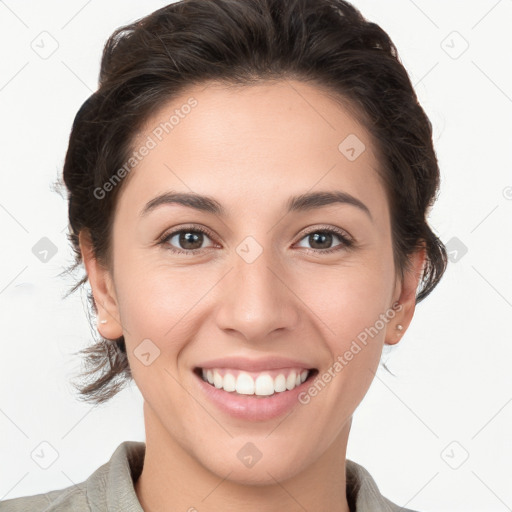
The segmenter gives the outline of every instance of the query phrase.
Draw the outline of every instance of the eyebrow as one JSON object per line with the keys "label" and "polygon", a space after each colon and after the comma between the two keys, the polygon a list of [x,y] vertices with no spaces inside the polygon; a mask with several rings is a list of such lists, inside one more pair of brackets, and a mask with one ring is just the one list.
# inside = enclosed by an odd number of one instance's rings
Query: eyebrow
{"label": "eyebrow", "polygon": [[[343,191],[321,191],[317,192],[312,192],[290,197],[286,204],[286,213],[307,211],[329,205],[334,204],[348,204],[356,207],[367,214],[373,222],[369,208],[361,201],[355,197]],[[200,211],[225,217],[227,213],[225,209],[218,201],[211,197],[192,193],[180,193],[170,191],[157,196],[148,202],[140,213],[141,218],[147,215],[160,206],[166,204],[177,204],[192,208]]]}

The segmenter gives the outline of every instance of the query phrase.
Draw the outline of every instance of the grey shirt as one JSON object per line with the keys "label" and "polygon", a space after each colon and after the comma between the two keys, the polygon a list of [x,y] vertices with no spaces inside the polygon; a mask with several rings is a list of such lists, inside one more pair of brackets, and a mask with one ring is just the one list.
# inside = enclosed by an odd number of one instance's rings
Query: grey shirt
{"label": "grey shirt", "polygon": [[[102,465],[83,482],[66,488],[45,493],[0,501],[0,512],[123,512],[144,512],[134,490],[134,483],[142,472],[145,450],[145,442],[125,441],[118,446],[108,462]],[[347,499],[352,512],[416,512],[409,509],[399,507],[381,495],[375,482],[367,470],[358,464],[346,459],[346,482]]]}

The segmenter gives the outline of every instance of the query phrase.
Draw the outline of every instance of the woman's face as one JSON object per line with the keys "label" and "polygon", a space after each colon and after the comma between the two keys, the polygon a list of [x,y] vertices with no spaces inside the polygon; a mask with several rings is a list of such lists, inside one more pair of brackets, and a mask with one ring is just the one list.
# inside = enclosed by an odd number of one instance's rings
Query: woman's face
{"label": "woman's face", "polygon": [[[301,82],[293,81],[231,89],[212,84],[194,87],[153,115],[133,146],[141,159],[130,173],[119,198],[113,229],[113,287],[107,272],[104,289],[91,278],[101,318],[109,319],[99,332],[112,339],[123,334],[134,379],[144,398],[147,442],[180,448],[182,454],[218,475],[239,482],[271,482],[294,475],[345,450],[352,415],[368,389],[378,365],[383,344],[398,342],[396,323],[407,325],[413,313],[417,278],[401,283],[393,264],[390,213],[385,191],[376,171],[379,165],[369,134],[351,115],[317,89]],[[203,382],[195,369],[207,367],[227,368],[236,380],[248,361],[262,363],[256,378],[267,369],[287,377],[293,368],[317,369],[317,388],[310,377],[298,390],[274,391],[272,397],[238,396]],[[206,196],[222,209],[222,213],[164,201],[144,212],[148,204],[160,195],[175,193]],[[301,200],[301,196],[320,193],[343,194],[351,201]],[[213,361],[230,357],[243,359],[227,362]],[[265,400],[276,402],[271,408],[264,405]],[[287,210],[293,197],[295,208]],[[259,384],[270,383],[267,376]]]}

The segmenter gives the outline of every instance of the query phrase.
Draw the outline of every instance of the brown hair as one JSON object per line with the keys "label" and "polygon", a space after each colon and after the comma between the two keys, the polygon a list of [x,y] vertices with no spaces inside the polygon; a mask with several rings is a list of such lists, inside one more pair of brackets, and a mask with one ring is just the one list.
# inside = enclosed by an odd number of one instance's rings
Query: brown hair
{"label": "brown hair", "polygon": [[[81,230],[89,232],[97,260],[110,269],[113,216],[117,197],[122,189],[123,181],[100,199],[94,191],[108,182],[130,157],[135,136],[150,115],[189,86],[212,81],[239,86],[265,81],[295,79],[315,84],[354,110],[375,141],[381,160],[380,176],[385,184],[390,206],[395,267],[402,276],[408,268],[408,255],[425,243],[427,257],[416,302],[423,300],[434,288],[447,268],[446,248],[428,225],[427,216],[436,198],[440,180],[438,164],[432,141],[432,125],[418,101],[409,78],[388,35],[376,24],[368,21],[350,4],[341,0],[181,0],[117,30],[110,36],[103,50],[98,90],[85,101],[74,118],[63,170],[63,179],[68,191],[70,232],[68,237],[75,253],[75,262],[69,270],[74,271],[82,262],[78,236]],[[86,365],[83,379],[96,375],[89,383],[77,387],[80,399],[100,404],[113,397],[132,377],[122,336],[114,341],[102,339],[82,350]],[[86,273],[66,295],[88,282]],[[90,290],[87,299],[96,314],[97,308]]]}

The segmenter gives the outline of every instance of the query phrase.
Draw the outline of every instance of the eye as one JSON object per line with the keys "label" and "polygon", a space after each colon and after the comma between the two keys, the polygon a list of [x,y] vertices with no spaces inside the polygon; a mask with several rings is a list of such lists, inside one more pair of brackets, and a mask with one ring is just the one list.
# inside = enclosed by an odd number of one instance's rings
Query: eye
{"label": "eye", "polygon": [[[305,248],[309,251],[316,253],[330,253],[349,248],[353,245],[353,242],[343,231],[333,228],[316,228],[316,229],[308,232],[301,240],[307,239],[308,243],[313,245],[313,249]],[[341,241],[341,243],[333,247],[329,247],[333,241],[333,236]]]}
{"label": "eye", "polygon": [[[170,232],[160,239],[159,243],[165,246],[169,250],[174,253],[192,255],[205,247],[202,247],[205,237],[210,239],[210,234],[206,229],[199,227],[192,227],[188,228],[183,228]],[[175,245],[171,245],[172,241]],[[174,246],[178,244],[178,248]]]}
{"label": "eye", "polygon": [[[213,238],[209,231],[204,228],[197,226],[192,226],[179,229],[166,234],[159,240],[159,244],[163,245],[168,250],[177,254],[194,255],[199,251],[206,248],[203,245],[205,237],[209,239]],[[308,232],[300,241],[307,239],[308,243],[313,244],[312,248],[304,248],[309,252],[325,254],[353,247],[354,241],[350,238],[341,230],[333,228],[317,228]],[[342,242],[337,245],[330,247],[335,238]]]}

